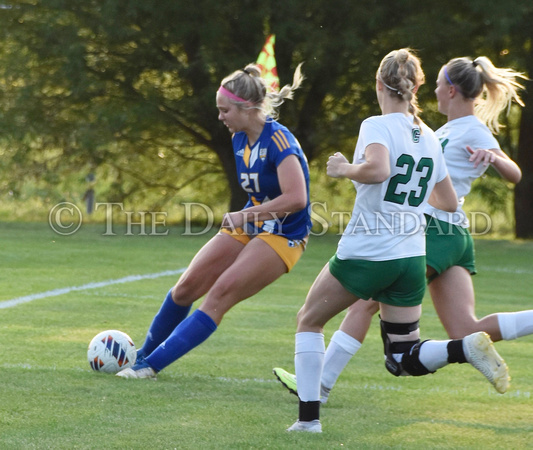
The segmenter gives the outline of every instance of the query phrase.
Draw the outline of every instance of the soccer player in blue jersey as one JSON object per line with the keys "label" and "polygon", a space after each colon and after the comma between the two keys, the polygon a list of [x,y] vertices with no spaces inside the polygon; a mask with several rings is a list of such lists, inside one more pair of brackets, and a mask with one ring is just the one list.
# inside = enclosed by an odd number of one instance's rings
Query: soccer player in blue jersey
{"label": "soccer player in blue jersey", "polygon": [[[243,209],[225,214],[220,232],[204,245],[191,262],[188,268],[168,294],[150,326],[143,346],[138,350],[138,360],[133,367],[119,372],[117,376],[128,378],[155,378],[157,373],[203,342],[216,330],[225,314],[239,302],[252,296],[292,269],[303,253],[311,227],[309,192],[309,174],[306,158],[297,140],[287,128],[276,121],[278,108],[300,85],[303,79],[299,65],[295,72],[292,85],[286,85],[278,92],[269,91],[258,67],[251,64],[223,79],[216,95],[216,103],[219,113],[218,117],[231,132],[239,182],[250,198]],[[204,296],[204,300],[194,312],[189,315],[193,302]]]}

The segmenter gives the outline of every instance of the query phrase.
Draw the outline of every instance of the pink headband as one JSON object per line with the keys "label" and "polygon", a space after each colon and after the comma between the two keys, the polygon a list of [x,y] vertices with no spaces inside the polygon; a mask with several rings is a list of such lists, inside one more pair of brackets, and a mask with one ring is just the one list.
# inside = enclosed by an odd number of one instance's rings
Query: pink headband
{"label": "pink headband", "polygon": [[220,86],[218,90],[218,92],[232,100],[239,102],[248,102],[248,100],[243,99],[240,97],[234,94],[222,86]]}

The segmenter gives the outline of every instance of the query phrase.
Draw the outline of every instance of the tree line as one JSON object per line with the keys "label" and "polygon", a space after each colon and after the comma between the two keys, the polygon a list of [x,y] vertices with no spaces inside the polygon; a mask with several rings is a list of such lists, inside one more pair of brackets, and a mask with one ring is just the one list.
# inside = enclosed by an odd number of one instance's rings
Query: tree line
{"label": "tree line", "polygon": [[[290,83],[294,68],[302,61],[306,80],[293,101],[282,106],[281,119],[297,136],[311,164],[333,151],[352,152],[360,122],[369,115],[379,113],[374,87],[375,72],[382,57],[391,50],[406,46],[417,50],[423,62],[427,83],[418,93],[424,120],[435,129],[446,119],[437,113],[433,90],[439,68],[454,56],[488,56],[498,67],[510,67],[533,75],[532,34],[533,4],[525,0],[509,0],[504,6],[496,0],[417,2],[410,0],[361,0],[355,3],[341,0],[246,0],[225,2],[223,7],[213,0],[147,1],[125,0],[24,0],[3,2],[0,9],[2,39],[0,45],[1,139],[0,190],[17,193],[29,178],[48,186],[58,185],[72,172],[95,172],[109,180],[107,191],[109,201],[137,199],[156,191],[160,206],[187,189],[213,193],[214,180],[226,180],[219,192],[220,202],[229,194],[229,208],[236,209],[243,205],[243,193],[237,182],[229,133],[218,121],[214,95],[222,77],[256,59],[267,34],[276,34],[276,58],[281,84]],[[527,106],[512,114],[499,138],[502,147],[521,165],[524,179],[515,188],[516,235],[527,239],[533,235],[533,102],[529,81],[522,96]]]}

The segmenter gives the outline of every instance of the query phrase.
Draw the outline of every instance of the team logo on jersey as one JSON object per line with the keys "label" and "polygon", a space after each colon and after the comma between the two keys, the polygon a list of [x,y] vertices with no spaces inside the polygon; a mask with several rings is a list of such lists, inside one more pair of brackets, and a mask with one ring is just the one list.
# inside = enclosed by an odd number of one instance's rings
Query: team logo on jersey
{"label": "team logo on jersey", "polygon": [[267,148],[260,148],[259,155],[260,159],[263,160],[266,158],[267,154]]}
{"label": "team logo on jersey", "polygon": [[419,143],[420,141],[420,129],[418,128],[413,128],[412,131],[412,139],[414,143]]}

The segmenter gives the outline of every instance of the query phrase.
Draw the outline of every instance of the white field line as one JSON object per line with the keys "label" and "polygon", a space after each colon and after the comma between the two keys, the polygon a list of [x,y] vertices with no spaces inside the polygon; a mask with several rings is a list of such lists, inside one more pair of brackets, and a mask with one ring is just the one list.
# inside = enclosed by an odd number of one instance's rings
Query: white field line
{"label": "white field line", "polygon": [[478,267],[479,271],[486,272],[492,271],[493,272],[498,272],[514,274],[532,274],[533,270],[531,269],[518,268],[508,267],[503,267],[485,266],[481,265],[479,266]]}
{"label": "white field line", "polygon": [[[118,279],[99,282],[89,283],[84,285],[67,287],[24,296],[9,300],[0,301],[0,309],[3,309],[40,299],[66,294],[75,291],[80,291],[98,288],[116,284],[128,283],[145,279],[153,279],[161,277],[180,274],[184,272],[186,268],[143,275],[133,275]],[[532,270],[498,267],[490,267],[480,266],[479,269],[483,271],[504,272],[518,274],[531,274]]]}
{"label": "white field line", "polygon": [[[279,381],[273,378],[240,378],[216,376],[214,377],[209,375],[194,373],[195,378],[212,381],[215,380],[225,383],[237,385],[240,384],[270,384],[280,386]],[[407,392],[409,388],[399,385],[389,385],[362,383],[360,384],[350,384],[348,388],[366,391],[398,391]],[[507,391],[504,396],[498,393],[491,387],[487,386],[485,392],[488,397],[507,398],[515,398],[519,399],[524,398],[531,399],[533,396],[531,391],[513,390]],[[6,362],[0,362],[0,368],[9,369],[40,370],[49,370],[53,371],[60,370],[53,366],[44,366],[21,363],[13,364]],[[426,388],[426,392],[432,392],[445,393],[453,395],[463,396],[470,391],[468,387],[463,387],[454,389],[437,386]],[[188,375],[182,374],[177,375],[167,373],[166,378],[177,381],[181,378]],[[83,369],[78,368],[72,369],[66,369],[84,372],[93,372],[88,368]],[[293,398],[297,401],[296,396],[288,395],[287,398]],[[346,389],[347,383],[341,383]],[[285,389],[280,388],[283,392],[287,393]],[[102,373],[103,377],[108,375]]]}
{"label": "white field line", "polygon": [[56,289],[39,293],[32,294],[16,298],[10,300],[0,301],[0,309],[3,309],[40,299],[57,296],[76,291],[81,291],[109,286],[111,285],[127,283],[147,279],[154,279],[166,276],[181,274],[187,269],[185,267],[177,270],[172,270],[155,273],[140,275],[133,275],[117,279],[90,283],[79,286],[74,286]]}

